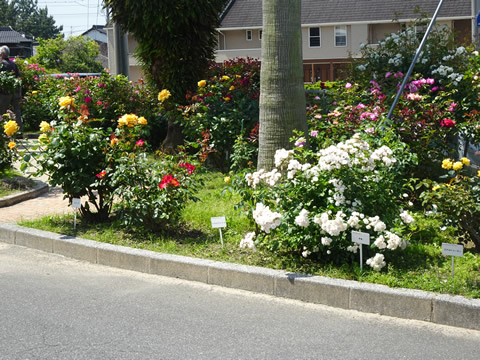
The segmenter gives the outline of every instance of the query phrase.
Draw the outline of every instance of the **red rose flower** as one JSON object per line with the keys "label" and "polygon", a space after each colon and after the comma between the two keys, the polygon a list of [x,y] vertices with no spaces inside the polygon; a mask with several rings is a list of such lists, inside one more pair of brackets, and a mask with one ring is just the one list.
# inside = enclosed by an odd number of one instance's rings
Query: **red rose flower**
{"label": "red rose flower", "polygon": [[101,179],[106,175],[106,171],[101,171],[100,173],[96,174],[96,177],[100,179]]}
{"label": "red rose flower", "polygon": [[456,123],[454,120],[446,118],[446,119],[441,120],[440,125],[444,127],[454,127]]}

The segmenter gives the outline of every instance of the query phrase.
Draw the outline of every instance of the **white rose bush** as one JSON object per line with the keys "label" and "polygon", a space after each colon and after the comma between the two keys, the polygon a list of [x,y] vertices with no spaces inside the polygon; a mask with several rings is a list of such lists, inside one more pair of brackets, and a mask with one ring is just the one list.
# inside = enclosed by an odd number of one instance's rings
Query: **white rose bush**
{"label": "white rose bush", "polygon": [[414,219],[407,211],[401,207],[404,190],[401,178],[403,162],[397,159],[396,154],[401,156],[405,151],[401,142],[393,142],[393,148],[386,145],[371,146],[358,132],[348,140],[314,152],[299,146],[292,150],[279,149],[275,156],[275,168],[269,172],[262,170],[246,174],[243,195],[248,194],[254,222],[257,226],[256,240],[249,232],[247,241],[242,242],[242,247],[246,247],[245,242],[265,245],[270,251],[286,251],[296,253],[300,256],[338,264],[358,262],[358,246],[351,241],[351,230],[370,233],[371,245],[366,251],[367,264],[374,270],[381,270],[388,262],[389,258],[406,247],[408,238],[408,230],[414,226]]}

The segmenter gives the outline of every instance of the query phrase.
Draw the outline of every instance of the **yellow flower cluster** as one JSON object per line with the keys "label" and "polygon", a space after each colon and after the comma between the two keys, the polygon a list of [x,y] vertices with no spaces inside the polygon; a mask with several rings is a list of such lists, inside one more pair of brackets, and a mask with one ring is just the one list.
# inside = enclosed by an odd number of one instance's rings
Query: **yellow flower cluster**
{"label": "yellow flower cluster", "polygon": [[133,114],[126,114],[119,118],[118,121],[118,127],[124,127],[122,126],[132,127],[137,124],[143,125],[147,125],[147,121],[143,116],[139,118],[137,115]]}
{"label": "yellow flower cluster", "polygon": [[202,88],[206,86],[207,84],[206,80],[202,80],[198,82],[198,87]]}
{"label": "yellow flower cluster", "polygon": [[59,102],[59,106],[60,104],[61,109],[74,105],[74,98],[73,98],[69,96],[64,96],[66,97],[60,97]]}
{"label": "yellow flower cluster", "polygon": [[453,169],[454,171],[458,171],[462,169],[464,165],[467,166],[471,165],[470,164],[470,160],[468,158],[464,157],[459,160],[460,161],[453,162],[453,160],[448,158],[443,160],[442,163],[442,168],[448,170]]}
{"label": "yellow flower cluster", "polygon": [[9,142],[8,146],[11,150],[12,149],[16,147],[16,143],[12,141],[10,142]]}
{"label": "yellow flower cluster", "polygon": [[19,129],[19,127],[17,123],[15,121],[11,120],[4,125],[4,131],[7,136],[11,136],[15,134]]}
{"label": "yellow flower cluster", "polygon": [[48,138],[48,136],[44,133],[40,135],[38,139],[41,141],[49,139]]}
{"label": "yellow flower cluster", "polygon": [[40,129],[42,133],[45,133],[50,131],[50,127],[51,128],[49,123],[45,121],[42,121],[40,124]]}
{"label": "yellow flower cluster", "polygon": [[163,89],[163,90],[159,92],[158,96],[158,100],[162,102],[163,102],[168,99],[171,95],[170,91],[166,90],[168,89]]}
{"label": "yellow flower cluster", "polygon": [[226,81],[230,80],[230,77],[229,77],[225,75],[223,76],[222,76],[221,80]]}

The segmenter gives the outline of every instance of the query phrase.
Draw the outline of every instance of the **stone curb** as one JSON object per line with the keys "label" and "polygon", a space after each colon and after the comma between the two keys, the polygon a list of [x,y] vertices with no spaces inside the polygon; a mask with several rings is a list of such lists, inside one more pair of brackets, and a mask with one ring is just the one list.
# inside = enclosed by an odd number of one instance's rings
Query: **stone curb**
{"label": "stone curb", "polygon": [[427,321],[447,325],[480,330],[480,300],[448,295],[438,295],[425,291],[402,289],[393,289],[386,286],[346,280],[298,274],[263,268],[159,253],[109,244],[8,224],[0,224],[0,242],[28,247],[88,262],[151,274],[172,277],[226,287],[233,288],[340,308],[380,314],[400,318]]}
{"label": "stone curb", "polygon": [[10,206],[26,200],[32,199],[44,193],[48,192],[49,186],[41,181],[39,180],[32,180],[36,184],[32,189],[22,192],[3,197],[0,200],[0,208]]}

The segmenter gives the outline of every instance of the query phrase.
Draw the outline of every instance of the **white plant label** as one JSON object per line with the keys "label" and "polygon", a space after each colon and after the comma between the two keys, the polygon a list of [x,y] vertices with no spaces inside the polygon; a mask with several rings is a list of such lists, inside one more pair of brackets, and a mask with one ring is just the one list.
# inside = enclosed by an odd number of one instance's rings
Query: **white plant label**
{"label": "white plant label", "polygon": [[226,218],[224,217],[213,217],[212,216],[211,221],[212,228],[225,228],[226,226]]}
{"label": "white plant label", "polygon": [[72,207],[75,208],[81,208],[81,199],[79,198],[72,198]]}
{"label": "white plant label", "polygon": [[361,232],[354,231],[353,230],[351,234],[352,238],[352,242],[354,242],[358,244],[369,245],[370,245],[370,234]]}
{"label": "white plant label", "polygon": [[463,255],[463,245],[456,244],[442,243],[442,254],[447,256],[451,256],[462,257]]}

